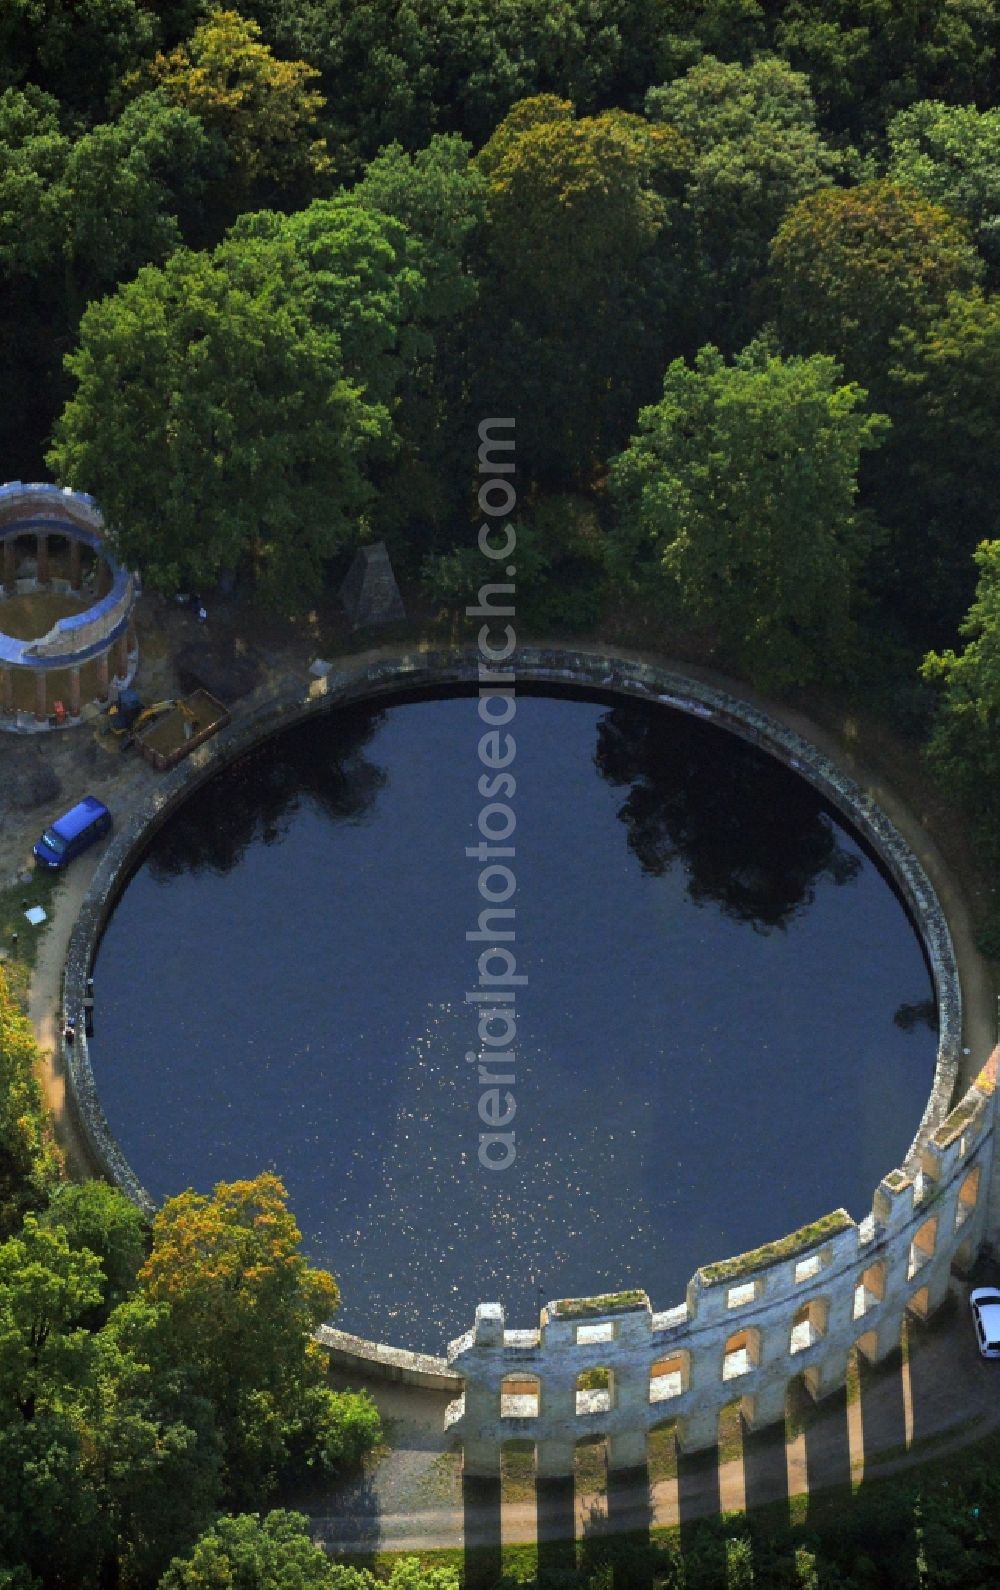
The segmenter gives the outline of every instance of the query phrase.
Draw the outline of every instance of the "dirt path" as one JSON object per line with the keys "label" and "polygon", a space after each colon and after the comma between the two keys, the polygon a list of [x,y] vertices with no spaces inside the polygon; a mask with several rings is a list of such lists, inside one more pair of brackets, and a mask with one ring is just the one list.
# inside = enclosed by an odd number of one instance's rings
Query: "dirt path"
{"label": "dirt path", "polygon": [[57,895],[50,923],[39,945],[29,991],[28,1008],[41,1054],[40,1077],[56,1137],[65,1157],[67,1173],[74,1179],[84,1179],[97,1173],[85,1141],[67,1104],[65,1069],[62,1057],[59,1025],[63,969],[73,925],[97,867],[104,847],[100,846],[82,856],[68,871]]}

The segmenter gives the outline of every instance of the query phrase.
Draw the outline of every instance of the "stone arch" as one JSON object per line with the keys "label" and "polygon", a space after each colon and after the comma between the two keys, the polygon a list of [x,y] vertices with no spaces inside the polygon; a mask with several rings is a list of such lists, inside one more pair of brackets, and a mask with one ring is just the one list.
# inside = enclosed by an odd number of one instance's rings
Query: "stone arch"
{"label": "stone arch", "polygon": [[886,1283],[886,1264],[884,1260],[879,1260],[868,1266],[863,1272],[855,1288],[853,1314],[855,1320],[860,1319],[884,1300]]}
{"label": "stone arch", "polygon": [[957,1231],[972,1215],[978,1202],[981,1178],[981,1169],[978,1165],[967,1171],[960,1186],[954,1227]]}
{"label": "stone arch", "polygon": [[794,1354],[807,1350],[818,1342],[826,1335],[829,1312],[829,1301],[825,1298],[814,1298],[806,1301],[795,1311],[789,1335],[789,1353]]}
{"label": "stone arch", "polygon": [[938,1216],[930,1216],[921,1225],[913,1236],[910,1246],[907,1279],[912,1279],[933,1257],[937,1246]]}
{"label": "stone arch", "polygon": [[511,1437],[500,1442],[500,1472],[501,1496],[506,1492],[521,1495],[524,1486],[533,1484],[537,1474],[537,1449],[534,1441],[524,1437]]}
{"label": "stone arch", "polygon": [[755,1327],[746,1327],[732,1333],[724,1344],[721,1377],[723,1381],[734,1380],[750,1372],[759,1366],[761,1351],[761,1331]]}
{"label": "stone arch", "polygon": [[908,1299],[906,1305],[906,1311],[920,1320],[926,1319],[930,1312],[929,1288],[925,1285],[916,1290]]}

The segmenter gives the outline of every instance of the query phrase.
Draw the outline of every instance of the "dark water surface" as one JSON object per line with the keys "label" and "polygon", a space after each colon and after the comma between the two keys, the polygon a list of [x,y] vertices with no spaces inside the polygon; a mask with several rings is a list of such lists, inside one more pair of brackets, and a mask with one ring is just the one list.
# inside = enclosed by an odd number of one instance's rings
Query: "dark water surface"
{"label": "dark water surface", "polygon": [[286,733],[204,788],[158,836],[112,917],[98,958],[94,1070],[112,1131],[154,1197],[274,1168],[286,1181],[311,1257],[334,1271],[344,1290],[343,1328],[431,1351],[470,1325],[476,1300],[503,1300],[510,1326],[531,1326],[542,1298],[644,1286],[658,1309],[680,1302],[694,1267],[756,1245],[842,1204],[861,1218],[880,1176],[905,1154],[930,1087],[935,1051],[931,983],[917,937],[897,898],[861,845],[798,776],[715,727],[656,705],[521,695],[516,712],[517,963],[530,979],[518,1002],[516,1164],[491,1176],[477,1163],[479,1085],[465,1056],[477,1039],[466,990],[476,986],[477,870],[463,849],[477,841],[480,724],[474,700],[463,696],[343,710]]}

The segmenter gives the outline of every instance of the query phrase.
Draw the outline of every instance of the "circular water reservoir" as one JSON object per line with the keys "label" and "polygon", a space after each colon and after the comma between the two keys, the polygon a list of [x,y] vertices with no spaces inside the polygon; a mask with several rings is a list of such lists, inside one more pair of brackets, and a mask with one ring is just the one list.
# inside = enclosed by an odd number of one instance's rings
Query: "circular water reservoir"
{"label": "circular water reservoir", "polygon": [[477,1301],[502,1300],[510,1327],[535,1324],[539,1299],[645,1287],[657,1309],[678,1303],[696,1266],[751,1248],[841,1205],[861,1219],[882,1174],[905,1154],[930,1089],[936,1049],[932,983],[915,927],[872,854],[808,783],[779,762],[708,722],[638,700],[519,693],[515,723],[515,832],[517,1000],[515,1162],[499,1173],[481,1167],[476,1007],[465,996],[477,988],[477,861],[481,724],[473,696],[453,695],[345,707],[283,733],[205,784],[156,836],[111,916],[96,962],[98,1021],[90,1055],[109,1126],[154,1198],[272,1169],[285,1180],[311,1259],[336,1273],[345,1299],[336,1323],[361,1335],[435,1352],[471,1323]]}

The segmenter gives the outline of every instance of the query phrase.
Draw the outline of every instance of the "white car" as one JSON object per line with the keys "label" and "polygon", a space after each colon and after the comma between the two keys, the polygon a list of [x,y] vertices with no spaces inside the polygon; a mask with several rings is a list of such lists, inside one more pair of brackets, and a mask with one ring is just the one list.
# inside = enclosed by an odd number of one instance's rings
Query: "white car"
{"label": "white car", "polygon": [[980,1352],[984,1358],[1000,1358],[1000,1289],[985,1287],[972,1290],[969,1299]]}

